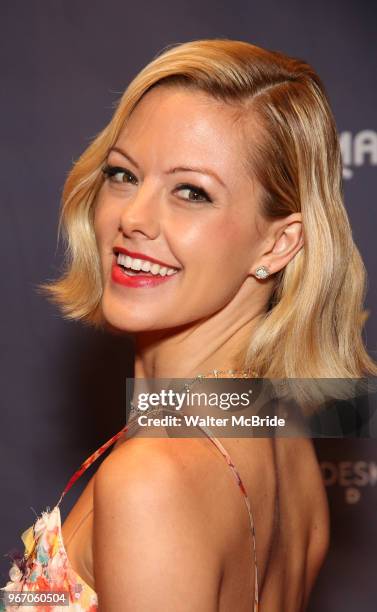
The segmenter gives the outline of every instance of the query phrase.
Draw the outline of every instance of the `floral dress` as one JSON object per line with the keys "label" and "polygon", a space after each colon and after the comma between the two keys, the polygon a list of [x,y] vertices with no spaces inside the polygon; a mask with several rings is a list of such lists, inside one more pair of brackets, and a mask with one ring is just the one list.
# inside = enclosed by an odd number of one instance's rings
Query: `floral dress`
{"label": "floral dress", "polygon": [[[0,612],[65,612],[69,610],[77,612],[98,612],[98,600],[96,592],[74,571],[69,562],[62,537],[61,524],[60,504],[64,496],[74,483],[104,451],[130,428],[126,425],[91,455],[71,477],[62,493],[58,502],[51,511],[48,507],[35,522],[20,535],[24,545],[24,554],[12,554],[12,565],[9,571],[9,580],[5,587],[0,588]],[[258,582],[254,525],[249,498],[238,472],[228,453],[219,440],[212,435],[208,428],[198,425],[215,445],[224,457],[234,476],[245,501],[249,517],[253,547],[254,587],[254,612],[258,612]],[[13,601],[7,603],[3,597],[7,591],[9,597],[14,597]],[[27,598],[28,605],[22,605],[23,598]],[[59,605],[63,600],[63,596],[68,605]],[[40,598],[38,603],[34,603],[36,597]],[[49,600],[46,591],[50,593]]]}

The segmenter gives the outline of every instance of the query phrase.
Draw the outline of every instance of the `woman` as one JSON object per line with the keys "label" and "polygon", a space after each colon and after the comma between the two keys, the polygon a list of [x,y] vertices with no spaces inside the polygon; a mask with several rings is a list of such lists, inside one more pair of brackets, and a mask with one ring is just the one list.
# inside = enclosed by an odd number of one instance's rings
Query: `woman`
{"label": "woman", "polygon": [[[67,263],[62,278],[44,287],[66,316],[133,336],[135,343],[135,378],[187,378],[227,376],[273,378],[356,378],[377,371],[362,342],[365,271],[351,232],[341,193],[341,161],[335,124],[321,81],[307,63],[239,41],[215,39],[189,42],[169,48],[147,65],[128,86],[110,122],[74,165],[64,188],[61,222],[68,240]],[[300,438],[226,438],[153,439],[127,438],[123,430],[86,461],[67,486],[60,499],[79,474],[110,444],[116,442],[66,519],[61,531],[58,505],[40,518],[36,530],[27,532],[25,565],[15,563],[9,589],[38,590],[58,587],[68,589],[72,609],[111,612],[183,611],[292,612],[304,610],[329,544],[329,518],[325,492],[311,440]],[[31,566],[41,582],[30,579]],[[243,495],[236,491],[232,470]],[[38,566],[38,550],[46,555]]]}

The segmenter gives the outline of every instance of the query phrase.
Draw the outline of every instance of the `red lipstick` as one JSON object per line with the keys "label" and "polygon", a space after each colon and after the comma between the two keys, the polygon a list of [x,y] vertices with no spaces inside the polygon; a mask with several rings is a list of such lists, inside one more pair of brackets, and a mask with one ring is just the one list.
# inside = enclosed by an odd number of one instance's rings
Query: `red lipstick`
{"label": "red lipstick", "polygon": [[129,256],[133,258],[138,258],[143,260],[147,260],[161,265],[167,267],[177,269],[180,269],[173,265],[162,261],[151,256],[136,252],[132,252],[125,248],[120,246],[115,246],[113,249],[114,254],[121,253]]}
{"label": "red lipstick", "polygon": [[[118,265],[115,256],[112,263],[111,278],[113,282],[127,287],[138,288],[151,288],[159,285],[172,279],[177,274],[173,274],[169,276],[152,275],[148,275],[140,273],[132,276],[127,274],[122,267]],[[153,259],[148,258],[151,262]],[[139,257],[141,259],[146,257]],[[156,263],[160,262],[154,260]]]}

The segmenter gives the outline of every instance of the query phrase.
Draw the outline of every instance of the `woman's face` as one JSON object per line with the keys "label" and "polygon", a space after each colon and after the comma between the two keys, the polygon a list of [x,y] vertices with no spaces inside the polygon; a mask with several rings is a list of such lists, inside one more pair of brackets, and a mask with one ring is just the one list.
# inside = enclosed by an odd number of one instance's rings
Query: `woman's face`
{"label": "woman's face", "polygon": [[[259,190],[242,165],[245,153],[241,128],[234,108],[197,91],[160,86],[148,92],[135,108],[107,159],[110,169],[97,197],[94,224],[100,256],[104,289],[102,303],[104,317],[113,326],[124,331],[135,332],[172,328],[205,318],[233,303],[236,314],[238,296],[246,291],[252,295],[258,283],[252,276],[262,239],[257,229]],[[154,260],[160,261],[148,272],[136,271],[142,265],[147,271]],[[118,248],[123,249],[123,255],[118,259]]]}

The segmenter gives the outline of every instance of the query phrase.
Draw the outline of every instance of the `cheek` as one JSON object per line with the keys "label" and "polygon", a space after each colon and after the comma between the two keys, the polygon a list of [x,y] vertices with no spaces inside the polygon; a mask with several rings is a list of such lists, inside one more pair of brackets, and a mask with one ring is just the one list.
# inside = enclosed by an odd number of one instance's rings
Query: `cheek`
{"label": "cheek", "polygon": [[242,275],[248,269],[256,239],[255,233],[253,233],[251,225],[242,224],[239,219],[228,215],[206,224],[199,223],[184,232],[180,232],[180,246],[184,248],[185,259],[188,263],[195,264],[195,268],[204,266],[207,271],[212,270],[217,271],[221,269],[223,274],[228,271],[233,274],[238,272]]}
{"label": "cheek", "polygon": [[93,222],[93,227],[98,247],[101,252],[108,242],[112,243],[115,227],[115,232],[118,224],[117,216],[111,206],[105,205],[103,200],[99,198],[95,206]]}
{"label": "cheek", "polygon": [[96,209],[94,213],[93,224],[94,231],[98,246],[102,243],[102,237],[104,233],[104,221],[101,209],[97,208]]}

